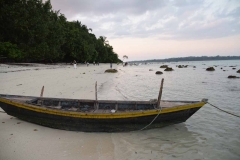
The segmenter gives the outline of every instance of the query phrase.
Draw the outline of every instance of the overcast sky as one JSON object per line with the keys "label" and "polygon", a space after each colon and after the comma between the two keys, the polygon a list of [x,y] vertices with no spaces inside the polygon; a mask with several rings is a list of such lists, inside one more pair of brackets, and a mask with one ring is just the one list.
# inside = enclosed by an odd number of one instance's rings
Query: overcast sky
{"label": "overcast sky", "polygon": [[60,10],[60,13],[64,14],[68,21],[81,21],[81,23],[92,29],[92,31],[97,37],[101,36],[105,36],[114,50],[122,60],[123,55],[128,55],[129,60],[160,59],[174,57],[197,56],[214,56],[219,55],[224,56],[233,55],[240,56],[240,0],[152,0],[50,0],[54,10]]}

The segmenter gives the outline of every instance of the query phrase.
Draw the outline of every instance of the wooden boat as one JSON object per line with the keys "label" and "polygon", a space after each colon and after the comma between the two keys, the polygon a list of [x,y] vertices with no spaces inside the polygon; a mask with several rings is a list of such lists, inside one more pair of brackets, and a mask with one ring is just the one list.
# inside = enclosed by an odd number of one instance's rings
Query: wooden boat
{"label": "wooden boat", "polygon": [[98,109],[95,109],[96,101],[92,100],[65,99],[51,98],[45,98],[25,96],[5,95],[0,95],[0,107],[8,114],[23,120],[49,127],[68,130],[74,130],[94,132],[105,132],[128,131],[139,130],[148,125],[159,113],[159,115],[148,128],[157,128],[172,124],[184,122],[203,106],[207,102],[201,101],[161,101],[161,105],[162,109],[156,108],[156,101],[118,101],[98,100]]}
{"label": "wooden boat", "polygon": [[100,100],[71,99],[38,97],[28,96],[10,95],[0,94],[0,106],[6,113],[10,115],[26,121],[53,128],[78,131],[91,132],[110,132],[133,131],[154,128],[158,128],[169,125],[184,122],[190,117],[206,103],[206,100],[198,101],[168,101],[164,100],[160,101],[122,101]]}

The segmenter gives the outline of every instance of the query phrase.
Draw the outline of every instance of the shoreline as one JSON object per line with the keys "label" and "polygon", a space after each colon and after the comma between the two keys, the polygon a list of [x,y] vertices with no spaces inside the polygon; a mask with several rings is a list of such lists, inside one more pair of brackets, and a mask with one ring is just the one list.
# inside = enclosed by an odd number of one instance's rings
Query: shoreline
{"label": "shoreline", "polygon": [[[72,65],[48,65],[34,64],[34,66],[26,66],[10,65],[0,64],[0,82],[2,85],[0,86],[1,94],[23,95],[30,96],[39,96],[43,85],[45,89],[43,96],[48,97],[64,98],[85,99],[95,99],[95,84],[97,80],[98,85],[97,89],[99,90],[101,85],[107,85],[108,80],[114,76],[114,74],[108,73],[104,73],[106,69],[110,68],[109,64],[100,64],[99,66],[89,65],[90,66],[82,65],[77,65],[77,69],[74,69]],[[113,66],[116,68],[119,66],[115,65]]]}

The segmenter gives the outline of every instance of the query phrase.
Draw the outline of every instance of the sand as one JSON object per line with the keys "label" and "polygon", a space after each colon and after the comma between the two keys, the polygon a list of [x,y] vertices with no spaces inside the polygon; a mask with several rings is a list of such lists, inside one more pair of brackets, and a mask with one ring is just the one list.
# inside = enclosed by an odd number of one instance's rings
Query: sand
{"label": "sand", "polygon": [[[89,65],[88,67],[85,65],[78,65],[78,69],[74,69],[72,65],[39,65],[35,64],[34,66],[13,66],[5,65],[1,64],[0,69],[0,94],[28,95],[31,96],[40,96],[42,86],[44,86],[44,96],[47,97],[70,98],[93,99],[95,98],[95,86],[96,80],[98,84],[98,88],[105,83],[115,75],[108,73],[103,72],[111,66],[105,64],[101,64],[98,66]],[[114,66],[117,67],[117,65]]]}
{"label": "sand", "polygon": [[[65,160],[69,159],[73,160],[78,159],[91,159],[108,160],[117,159],[122,156],[115,152],[116,146],[111,133],[90,133],[67,131],[49,128],[29,123],[8,115],[0,108],[0,160],[25,160],[29,159],[33,160],[52,159]],[[26,95],[33,96],[39,96],[43,85],[45,87],[43,96],[48,97],[70,98],[93,99],[95,98],[95,82],[98,81],[98,89],[103,85],[107,85],[109,80],[115,76],[114,74],[103,72],[110,67],[109,64],[101,64],[98,66],[89,65],[88,67],[84,65],[78,65],[76,70],[70,65],[43,65],[35,64],[31,66],[8,65],[2,64],[0,66],[0,94]],[[112,67],[117,69],[117,64]]]}
{"label": "sand", "polygon": [[[239,149],[239,119],[221,112],[210,106],[206,105],[189,119],[184,123],[169,126],[163,128],[132,132],[116,133],[88,133],[59,130],[41,126],[23,121],[8,115],[0,111],[0,160],[93,160],[150,160],[170,160],[181,159],[185,160],[200,159],[219,159],[223,160],[227,159],[236,160],[240,160]],[[139,98],[146,100],[157,98],[160,83],[162,76],[158,76],[153,72],[149,72],[149,66],[136,66],[122,67],[114,64],[113,67],[118,69],[118,73],[110,74],[104,74],[105,69],[109,69],[109,64],[97,66],[90,65],[89,67],[81,65],[75,70],[73,66],[59,65],[49,65],[17,66],[0,64],[0,94],[32,95],[39,96],[42,86],[45,86],[44,96],[49,97],[80,98],[91,99],[95,99],[95,82],[98,81],[98,95],[99,99],[104,99],[135,100]],[[164,85],[163,99],[180,100],[193,100],[193,98],[209,98],[212,103],[219,107],[227,107],[226,110],[238,112],[239,94],[237,94],[239,87],[238,81],[229,81],[226,77],[230,74],[219,70],[210,75],[202,68],[202,64],[196,62],[196,71],[189,68],[185,70],[180,69],[170,73],[164,73],[165,80]],[[159,64],[150,65],[153,70],[159,70]],[[213,62],[209,62],[210,67]],[[223,66],[227,65],[223,62]]]}

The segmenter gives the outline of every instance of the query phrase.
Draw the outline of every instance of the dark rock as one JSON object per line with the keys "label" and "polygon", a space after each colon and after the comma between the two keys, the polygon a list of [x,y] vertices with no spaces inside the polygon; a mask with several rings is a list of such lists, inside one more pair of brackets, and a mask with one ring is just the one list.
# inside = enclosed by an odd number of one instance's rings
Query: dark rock
{"label": "dark rock", "polygon": [[114,73],[119,72],[115,69],[109,69],[105,70],[105,73]]}
{"label": "dark rock", "polygon": [[183,68],[183,66],[181,65],[176,66],[179,68]]}
{"label": "dark rock", "polygon": [[153,69],[149,69],[149,71],[153,71]]}
{"label": "dark rock", "polygon": [[161,68],[168,68],[168,65],[163,65],[161,66],[159,67]]}
{"label": "dark rock", "polygon": [[196,68],[196,66],[193,66],[193,68]]}
{"label": "dark rock", "polygon": [[232,68],[234,70],[237,68]]}
{"label": "dark rock", "polygon": [[227,77],[230,78],[240,78],[240,77],[235,76],[231,75]]}
{"label": "dark rock", "polygon": [[163,72],[159,71],[158,71],[154,74],[163,74]]}
{"label": "dark rock", "polygon": [[164,70],[165,71],[172,71],[174,70],[170,67],[169,67]]}
{"label": "dark rock", "polygon": [[221,69],[222,69],[222,68],[221,67]]}
{"label": "dark rock", "polygon": [[236,72],[239,73],[240,73],[240,69]]}
{"label": "dark rock", "polygon": [[210,67],[205,70],[207,71],[215,71],[214,67]]}
{"label": "dark rock", "polygon": [[187,68],[189,66],[187,65],[179,65],[176,67],[181,68]]}
{"label": "dark rock", "polygon": [[183,68],[183,66],[181,65],[176,66],[179,68]]}

